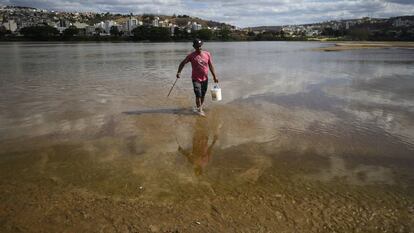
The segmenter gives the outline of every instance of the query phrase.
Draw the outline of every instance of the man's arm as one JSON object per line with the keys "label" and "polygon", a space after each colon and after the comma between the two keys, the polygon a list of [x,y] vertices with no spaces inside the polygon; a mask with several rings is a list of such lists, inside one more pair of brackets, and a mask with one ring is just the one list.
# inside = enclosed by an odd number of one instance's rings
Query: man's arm
{"label": "man's arm", "polygon": [[218,80],[216,76],[214,67],[210,59],[208,62],[208,63],[210,70],[213,76],[214,82],[217,83],[218,83]]}
{"label": "man's arm", "polygon": [[188,57],[186,57],[180,64],[178,68],[177,74],[176,77],[179,78],[180,78],[180,74],[186,63],[190,62],[189,61]]}

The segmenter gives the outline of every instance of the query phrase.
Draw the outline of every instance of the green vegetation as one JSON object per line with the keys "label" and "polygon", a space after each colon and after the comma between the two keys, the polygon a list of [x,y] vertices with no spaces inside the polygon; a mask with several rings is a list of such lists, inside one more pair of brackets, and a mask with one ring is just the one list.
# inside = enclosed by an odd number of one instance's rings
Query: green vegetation
{"label": "green vegetation", "polygon": [[229,35],[231,35],[231,31],[227,28],[223,28],[223,29],[219,31],[218,36],[217,34],[218,39],[225,41],[227,41],[232,40],[231,36]]}
{"label": "green vegetation", "polygon": [[0,38],[4,37],[5,35],[10,33],[4,26],[0,26]]}
{"label": "green vegetation", "polygon": [[[304,31],[300,32],[286,32],[282,29],[269,31],[264,30],[260,31],[233,31],[224,26],[221,30],[212,30],[205,28],[200,30],[194,31],[185,28],[175,27],[172,33],[170,28],[149,26],[149,25],[140,26],[132,30],[132,36],[127,36],[116,26],[110,27],[110,35],[100,35],[104,32],[102,28],[96,28],[92,36],[85,35],[85,29],[79,29],[74,26],[69,26],[61,35],[56,28],[46,25],[40,26],[34,26],[23,28],[19,32],[25,37],[23,38],[4,36],[11,33],[4,27],[0,26],[0,38],[3,40],[23,39],[30,40],[47,40],[104,41],[130,41],[128,40],[137,41],[190,41],[194,38],[199,38],[205,41],[295,41],[318,40],[320,39],[333,41],[337,40],[350,41],[414,41],[414,27],[397,28],[398,30],[392,27],[381,25],[381,27],[373,28],[372,25],[360,25],[352,27],[348,29],[343,28],[335,29],[328,27],[322,27],[320,36],[312,36],[308,37]],[[150,19],[151,15],[145,16]]]}
{"label": "green vegetation", "polygon": [[199,38],[203,40],[206,40],[207,41],[212,39],[214,35],[212,31],[208,29],[202,29],[198,31],[197,32],[197,38]]}
{"label": "green vegetation", "polygon": [[69,27],[63,31],[63,37],[66,38],[71,38],[79,33],[79,31],[75,26],[71,26]]}
{"label": "green vegetation", "polygon": [[140,26],[132,30],[133,38],[133,40],[140,41],[167,41],[171,40],[170,32],[169,29],[165,28],[158,27],[144,26]]}
{"label": "green vegetation", "polygon": [[185,29],[181,29],[178,27],[174,28],[173,36],[171,32],[168,28],[155,27],[149,26],[140,26],[131,31],[133,35],[133,40],[138,41],[188,41],[194,38],[199,38],[206,41],[214,40],[227,41],[231,40],[235,40],[231,35],[231,31],[228,29],[219,30],[215,32],[209,29],[202,29],[197,31],[189,32]]}
{"label": "green vegetation", "polygon": [[110,34],[113,36],[122,36],[122,33],[117,26],[112,26],[110,29]]}
{"label": "green vegetation", "polygon": [[26,27],[21,29],[20,32],[25,37],[34,40],[51,40],[55,39],[59,35],[59,31],[54,27],[47,25],[43,25],[41,26],[34,26]]}

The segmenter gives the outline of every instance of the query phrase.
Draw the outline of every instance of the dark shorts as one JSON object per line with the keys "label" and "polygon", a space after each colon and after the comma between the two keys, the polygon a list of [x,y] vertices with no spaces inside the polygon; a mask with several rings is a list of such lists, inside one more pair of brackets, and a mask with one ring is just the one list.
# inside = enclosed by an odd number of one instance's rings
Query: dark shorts
{"label": "dark shorts", "polygon": [[208,84],[208,80],[200,82],[196,81],[193,80],[193,84],[194,92],[196,97],[204,97],[207,91]]}

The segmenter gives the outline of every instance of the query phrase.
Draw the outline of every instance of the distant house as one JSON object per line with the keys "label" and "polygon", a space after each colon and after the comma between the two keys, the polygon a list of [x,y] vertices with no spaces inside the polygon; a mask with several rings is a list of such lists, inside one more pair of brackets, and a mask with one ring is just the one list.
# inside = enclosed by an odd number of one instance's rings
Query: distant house
{"label": "distant house", "polygon": [[95,32],[95,27],[93,26],[86,26],[85,29],[85,35],[89,36],[94,35],[96,31]]}
{"label": "distant house", "polygon": [[85,29],[88,25],[89,27],[89,25],[85,23],[76,22],[72,24],[74,25],[72,26],[74,26],[79,29]]}
{"label": "distant house", "polygon": [[191,30],[193,31],[197,31],[202,29],[202,25],[197,23],[198,22],[193,22],[191,26]]}
{"label": "distant house", "polygon": [[125,32],[126,32],[130,35],[132,30],[141,25],[142,25],[142,21],[139,21],[139,20],[131,16],[130,17],[125,23],[123,28]]}
{"label": "distant house", "polygon": [[155,27],[159,27],[159,17],[156,17],[152,20],[151,25]]}
{"label": "distant house", "polygon": [[413,25],[414,25],[414,22],[410,20],[406,19],[398,18],[394,20],[392,24],[393,24],[394,27],[407,27]]}
{"label": "distant house", "polygon": [[106,33],[109,34],[110,34],[110,30],[112,26],[116,26],[118,24],[114,21],[110,20],[106,20],[105,22],[104,20],[104,28],[103,28]]}
{"label": "distant house", "polygon": [[16,32],[18,27],[17,28],[17,24],[14,20],[10,20],[8,21],[4,23],[3,22],[3,26],[7,29],[5,30],[9,30],[13,33]]}
{"label": "distant house", "polygon": [[87,35],[86,29],[89,25],[85,23],[76,22],[71,25],[74,26],[79,29],[78,35],[85,36]]}

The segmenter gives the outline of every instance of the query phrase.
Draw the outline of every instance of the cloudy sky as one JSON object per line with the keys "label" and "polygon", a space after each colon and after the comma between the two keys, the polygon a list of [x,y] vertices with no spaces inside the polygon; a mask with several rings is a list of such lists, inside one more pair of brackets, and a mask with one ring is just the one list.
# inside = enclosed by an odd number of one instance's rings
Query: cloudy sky
{"label": "cloudy sky", "polygon": [[28,6],[51,10],[68,11],[87,11],[100,12],[127,13],[132,12],[138,14],[146,13],[163,14],[185,14],[198,17],[232,24],[240,27],[270,25],[278,25],[310,23],[336,19],[360,18],[365,16],[374,17],[386,17],[404,15],[414,15],[414,0],[152,0],[64,0],[0,0],[0,5],[11,5]]}

